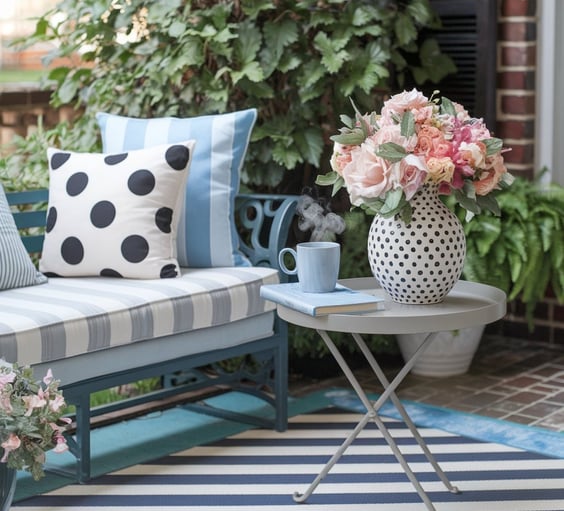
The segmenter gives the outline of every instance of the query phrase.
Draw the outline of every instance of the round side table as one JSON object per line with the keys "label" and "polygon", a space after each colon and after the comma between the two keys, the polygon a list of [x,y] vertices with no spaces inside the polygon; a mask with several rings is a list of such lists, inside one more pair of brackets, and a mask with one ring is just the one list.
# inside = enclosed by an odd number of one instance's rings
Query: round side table
{"label": "round side table", "polygon": [[[376,424],[400,464],[429,511],[435,511],[435,507],[417,479],[390,432],[378,414],[379,409],[388,399],[392,401],[438,476],[450,492],[459,493],[459,489],[452,485],[432,454],[397,396],[395,391],[428,345],[433,341],[435,332],[453,330],[494,322],[502,318],[506,312],[506,296],[501,290],[487,285],[459,280],[442,303],[427,305],[406,305],[393,302],[372,277],[339,280],[344,286],[384,298],[384,309],[369,313],[353,314],[331,314],[313,317],[282,305],[277,305],[277,313],[284,320],[293,324],[314,329],[318,332],[366,408],[366,414],[341,445],[305,492],[294,494],[294,501],[305,502],[318,485],[370,421]],[[412,356],[390,382],[364,341],[361,334],[385,334],[416,333],[430,332]],[[329,335],[330,331],[350,333],[365,358],[384,388],[384,392],[372,403]]]}

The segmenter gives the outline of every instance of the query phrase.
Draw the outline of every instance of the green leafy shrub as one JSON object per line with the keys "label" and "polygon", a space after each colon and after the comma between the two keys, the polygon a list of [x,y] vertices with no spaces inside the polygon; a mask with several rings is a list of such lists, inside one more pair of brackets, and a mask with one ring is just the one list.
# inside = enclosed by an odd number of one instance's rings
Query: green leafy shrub
{"label": "green leafy shrub", "polygon": [[[67,58],[78,64],[55,68],[49,74],[49,80],[56,84],[52,103],[59,105],[74,103],[85,107],[85,121],[93,134],[96,130],[93,116],[98,110],[140,117],[186,116],[256,107],[259,113],[243,176],[244,182],[255,187],[272,188],[280,184],[288,169],[301,169],[314,178],[319,169],[328,170],[328,136],[336,131],[338,112],[345,111],[351,96],[360,108],[373,109],[375,101],[395,84],[401,84],[408,74],[418,83],[430,80],[436,82],[454,69],[452,62],[441,53],[434,38],[417,39],[421,30],[437,23],[427,0],[253,0],[227,1],[147,0],[143,2],[95,0],[64,0],[37,21],[36,33],[26,43],[49,41],[57,44],[48,59]],[[77,142],[76,150],[95,147],[88,130],[83,130],[88,139]]]}

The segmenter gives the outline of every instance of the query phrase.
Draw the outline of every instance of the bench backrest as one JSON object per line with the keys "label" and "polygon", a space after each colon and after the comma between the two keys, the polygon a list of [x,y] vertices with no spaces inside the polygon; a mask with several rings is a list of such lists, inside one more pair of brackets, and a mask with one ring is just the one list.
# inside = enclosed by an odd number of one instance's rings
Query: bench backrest
{"label": "bench backrest", "polygon": [[17,208],[13,211],[13,215],[16,225],[20,231],[23,243],[29,253],[40,253],[42,249],[44,236],[44,230],[46,223],[48,193],[48,189],[39,189],[30,191],[12,192],[7,193],[8,203],[12,206],[25,206]]}
{"label": "bench backrest", "polygon": [[[261,194],[238,195],[236,202],[236,210],[238,217],[237,225],[239,230],[241,250],[253,265],[268,266],[279,269],[278,260],[278,253],[286,245],[289,228],[295,213],[298,198],[296,196]],[[47,214],[48,189],[38,189],[27,191],[5,193],[9,203],[13,207],[13,215],[17,226],[20,231],[23,243],[30,254],[38,254],[42,250]],[[282,279],[286,274],[281,274]]]}

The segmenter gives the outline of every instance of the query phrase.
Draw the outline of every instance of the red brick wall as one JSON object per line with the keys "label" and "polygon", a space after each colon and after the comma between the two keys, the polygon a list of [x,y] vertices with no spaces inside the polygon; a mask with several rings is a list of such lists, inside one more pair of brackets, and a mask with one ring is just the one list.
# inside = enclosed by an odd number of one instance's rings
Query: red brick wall
{"label": "red brick wall", "polygon": [[47,129],[52,128],[60,122],[74,118],[80,113],[72,107],[67,107],[55,109],[50,104],[50,91],[40,90],[33,86],[28,87],[15,85],[3,86],[0,90],[0,157],[6,156],[11,150],[11,143],[15,135],[26,136],[36,130],[41,120],[42,126]]}
{"label": "red brick wall", "polygon": [[534,147],[536,87],[535,87],[537,40],[536,0],[498,0],[498,51],[497,94],[497,133],[512,150],[504,155],[508,169],[512,174],[531,178],[534,174]]}
{"label": "red brick wall", "polygon": [[[498,0],[497,130],[498,134],[512,150],[505,155],[507,166],[512,174],[532,178],[537,170],[534,166],[535,152],[534,154],[537,50],[537,0]],[[555,297],[549,292],[547,297],[537,306],[534,314],[535,326],[533,332],[528,329],[524,306],[517,301],[508,304],[508,314],[501,326],[502,334],[543,342],[564,344],[564,306],[557,303]]]}

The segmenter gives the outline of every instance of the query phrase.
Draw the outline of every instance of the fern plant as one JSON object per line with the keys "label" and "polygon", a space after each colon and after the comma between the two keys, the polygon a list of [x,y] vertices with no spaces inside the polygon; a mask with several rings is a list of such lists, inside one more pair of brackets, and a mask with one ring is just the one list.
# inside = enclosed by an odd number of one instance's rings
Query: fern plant
{"label": "fern plant", "polygon": [[465,279],[493,285],[505,291],[509,300],[520,299],[525,305],[529,328],[533,328],[533,315],[536,304],[543,299],[549,286],[559,302],[564,304],[564,188],[556,184],[541,185],[538,180],[531,181],[518,177],[511,187],[499,193],[497,197],[501,211],[500,217],[487,214],[481,215],[464,224],[467,241],[467,254],[463,275]]}

